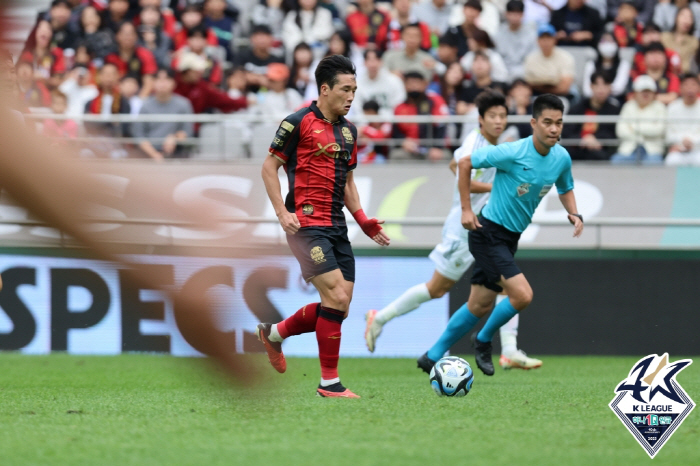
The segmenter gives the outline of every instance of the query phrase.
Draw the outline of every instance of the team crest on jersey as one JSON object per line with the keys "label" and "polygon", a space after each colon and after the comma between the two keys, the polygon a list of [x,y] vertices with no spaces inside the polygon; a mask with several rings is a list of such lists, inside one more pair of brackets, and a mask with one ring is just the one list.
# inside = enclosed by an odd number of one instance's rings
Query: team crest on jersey
{"label": "team crest on jersey", "polygon": [[696,406],[676,380],[677,374],[692,363],[691,359],[679,360],[669,364],[667,352],[661,356],[652,353],[636,362],[625,379],[615,389],[616,394],[609,406],[651,458],[655,456],[683,421]]}
{"label": "team crest on jersey", "polygon": [[344,138],[347,143],[352,144],[354,141],[354,139],[349,128],[347,127],[343,127],[341,131],[342,134]]}
{"label": "team crest on jersey", "polygon": [[548,185],[543,186],[539,194],[540,199],[542,197],[543,197],[549,192],[553,185],[552,184],[548,184]]}
{"label": "team crest on jersey", "polygon": [[529,193],[530,185],[531,187],[530,183],[521,183],[517,188],[517,193],[519,197]]}
{"label": "team crest on jersey", "polygon": [[305,215],[312,215],[314,211],[314,206],[309,204],[305,204],[307,205],[303,205],[302,209],[302,213]]}
{"label": "team crest on jersey", "polygon": [[316,265],[320,264],[326,261],[325,256],[321,247],[320,246],[316,246],[311,249],[310,254],[311,257],[314,261]]}

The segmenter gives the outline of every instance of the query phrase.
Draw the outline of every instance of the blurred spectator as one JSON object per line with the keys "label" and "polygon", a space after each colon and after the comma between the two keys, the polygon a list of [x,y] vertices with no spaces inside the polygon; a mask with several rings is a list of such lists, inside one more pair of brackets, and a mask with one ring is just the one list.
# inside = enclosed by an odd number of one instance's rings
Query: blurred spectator
{"label": "blurred spectator", "polygon": [[524,11],[523,24],[530,25],[537,27],[542,24],[548,24],[551,20],[551,13],[563,7],[567,2],[567,0],[523,0],[525,6]]}
{"label": "blurred spectator", "polygon": [[[445,158],[445,132],[446,126],[442,123],[395,123],[393,127],[392,138],[403,140],[400,148],[394,149],[389,156],[393,159],[426,159],[432,161],[439,161]],[[420,72],[411,71],[405,74],[405,85],[407,93],[407,98],[405,102],[397,106],[394,112],[396,116],[412,115],[425,116],[445,116],[450,113],[442,97],[433,92],[426,92],[428,82]]]}
{"label": "blurred spectator", "polygon": [[90,82],[88,68],[82,65],[76,65],[74,69],[69,72],[66,79],[61,84],[58,89],[67,96],[67,107],[66,114],[72,116],[82,115],[84,113],[87,103],[94,99],[99,93],[97,87]]}
{"label": "blurred spectator", "polygon": [[116,35],[120,25],[124,22],[127,22],[133,19],[130,13],[130,6],[128,0],[108,0],[108,4],[106,9],[102,11],[102,27],[109,29]]}
{"label": "blurred spectator", "polygon": [[227,113],[242,109],[248,106],[247,99],[243,96],[237,99],[233,99],[228,96],[226,92],[219,90],[203,79],[203,75],[207,67],[206,61],[201,57],[192,53],[181,55],[178,65],[179,76],[176,78],[177,86],[174,92],[189,99],[192,105],[194,113],[203,113],[207,111],[215,109]]}
{"label": "blurred spectator", "polygon": [[567,52],[557,47],[556,33],[553,26],[548,24],[538,27],[538,44],[539,48],[527,56],[524,67],[525,79],[536,93],[551,93],[562,96],[568,96],[571,92],[575,74],[575,65],[573,57]]}
{"label": "blurred spectator", "polygon": [[402,39],[404,44],[404,48],[400,50],[389,50],[383,56],[384,63],[388,70],[397,74],[402,75],[411,72],[416,72],[421,73],[426,81],[432,81],[434,75],[436,63],[435,59],[428,53],[420,49],[422,34],[420,26],[414,23],[403,27],[402,32]]}
{"label": "blurred spectator", "polygon": [[78,35],[75,25],[70,23],[72,12],[72,6],[68,0],[54,0],[51,4],[49,16],[49,20],[53,29],[52,45],[60,48],[64,50],[74,48]]}
{"label": "blurred spectator", "polygon": [[402,35],[402,31],[404,27],[410,24],[416,24],[420,29],[421,33],[420,44],[420,48],[425,51],[429,51],[432,46],[430,29],[428,25],[420,20],[411,13],[411,0],[393,0],[393,7],[390,22],[382,24],[377,34],[377,44],[380,49],[384,51],[389,50],[397,50],[403,48]]}
{"label": "blurred spectator", "polygon": [[138,115],[143,104],[143,99],[139,96],[140,86],[138,80],[132,76],[126,75],[120,79],[119,89],[122,96],[129,101],[130,113],[133,115]]}
{"label": "blurred spectator", "polygon": [[491,77],[496,81],[503,83],[510,81],[508,70],[503,59],[494,48],[494,44],[487,32],[480,29],[476,29],[468,40],[469,50],[462,58],[460,62],[466,73],[471,74],[472,70],[472,63],[476,52],[481,52],[488,56],[491,70]]}
{"label": "blurred spectator", "polygon": [[[496,34],[501,21],[501,17],[505,11],[505,0],[480,0],[481,10],[475,22],[477,27],[487,32],[492,36]],[[455,2],[450,21],[451,26],[464,23],[466,10],[460,6],[463,2]]]}
{"label": "blurred spectator", "polygon": [[[67,0],[67,6],[70,11],[69,16],[68,26],[71,31],[75,32],[79,30],[80,17],[83,9],[90,5],[86,0]],[[51,22],[52,19],[51,8],[40,16],[47,20]],[[52,6],[56,2],[52,2]]]}
{"label": "blurred spectator", "polygon": [[[678,9],[684,7],[688,7],[692,10],[696,25],[700,19],[700,4],[694,1],[680,1],[676,0],[672,1],[668,0],[659,0],[654,7],[653,19],[653,23],[660,27],[661,31],[671,31],[675,26]],[[695,31],[696,36],[698,35],[699,31]]]}
{"label": "blurred spectator", "polygon": [[[185,139],[193,137],[194,131],[192,122],[159,122],[139,121],[133,125],[134,137],[139,140],[139,148],[149,157],[155,160],[162,160],[166,158],[178,158],[187,157],[190,153],[188,146],[181,144]],[[169,70],[161,69],[157,72],[154,82],[154,94],[145,101],[140,111],[140,115],[191,115],[193,111],[189,100],[179,95],[174,95],[175,83],[174,75]]]}
{"label": "blurred spectator", "polygon": [[[609,160],[615,151],[615,147],[603,144],[601,140],[616,139],[616,129],[614,123],[598,123],[592,120],[584,123],[568,123],[564,126],[563,139],[580,139],[579,144],[566,146],[573,160]],[[589,86],[592,90],[592,97],[583,99],[577,104],[572,106],[568,113],[570,115],[584,115],[592,117],[599,115],[619,115],[621,110],[619,102],[611,96],[611,83],[606,75],[596,71],[590,78]]]}
{"label": "blurred spectator", "polygon": [[286,15],[283,23],[282,40],[287,51],[292,51],[299,43],[304,42],[310,45],[316,57],[321,56],[326,45],[334,31],[332,20],[332,16],[329,10],[318,5],[318,0],[299,0],[297,7],[292,10]]}
{"label": "blurred spectator", "polygon": [[113,32],[109,29],[101,27],[102,23],[102,19],[97,10],[91,6],[86,6],[82,11],[80,18],[80,25],[81,43],[85,45],[93,58],[103,59],[108,55],[116,50],[116,41]]}
{"label": "blurred spectator", "polygon": [[458,50],[458,55],[460,58],[467,53],[468,49],[467,39],[472,36],[474,30],[478,29],[477,22],[482,10],[482,6],[480,0],[467,0],[463,7],[464,15],[464,22],[460,25],[449,28],[444,37],[448,41],[456,46]]}
{"label": "blurred spectator", "polygon": [[[436,92],[442,97],[446,104],[450,115],[463,115],[467,113],[469,109],[465,94],[467,90],[464,79],[464,72],[461,66],[458,62],[453,62],[447,69],[440,79]],[[460,123],[452,123],[447,125],[446,130],[447,137],[451,139],[461,139],[463,125]],[[453,145],[449,149],[454,150],[458,147]]]}
{"label": "blurred spectator", "polygon": [[[128,100],[119,92],[119,71],[116,65],[112,63],[105,63],[99,71],[98,80],[98,95],[86,105],[85,114],[106,116],[115,115],[129,115],[131,110]],[[129,123],[107,122],[103,123],[93,122],[85,122],[85,128],[89,134],[98,136],[119,137],[127,137],[131,135]],[[94,150],[97,154],[102,156],[121,157],[125,156],[123,149],[116,147],[110,143],[100,143],[95,146]]]}
{"label": "blurred spectator", "polygon": [[360,62],[356,57],[351,57],[351,39],[349,34],[346,30],[334,32],[329,41],[327,50],[324,56],[317,59],[312,64],[309,69],[309,82],[303,95],[305,101],[311,101],[318,98],[318,89],[315,78],[315,72],[318,65],[322,58],[332,55],[341,55],[351,59],[354,62]]}
{"label": "blurred spectator", "polygon": [[[385,162],[388,154],[388,146],[378,141],[391,138],[392,127],[391,123],[373,122],[360,127],[358,131],[359,135],[358,142],[358,151],[357,158],[360,163],[380,163]],[[379,115],[380,107],[376,101],[370,100],[361,105],[364,116],[375,116]]]}
{"label": "blurred spectator", "polygon": [[613,163],[634,163],[657,164],[662,163],[667,111],[666,106],[656,98],[656,83],[652,77],[645,75],[636,77],[633,84],[634,98],[628,101],[623,105],[616,128],[616,135],[621,140],[617,153],[610,158]]}
{"label": "blurred spectator", "polygon": [[264,25],[258,25],[253,27],[250,37],[250,46],[239,53],[236,60],[236,66],[243,66],[247,72],[248,88],[248,92],[257,92],[260,86],[264,85],[268,65],[272,63],[284,63],[284,59],[273,46],[273,38],[272,33],[269,27]]}
{"label": "blurred spectator", "polygon": [[664,162],[668,165],[700,165],[700,102],[697,97],[700,92],[700,83],[696,74],[687,74],[682,77],[680,98],[668,104],[668,115],[674,119],[667,127],[666,134],[666,142],[670,147]]}
{"label": "blurred spectator", "polygon": [[377,50],[366,50],[364,56],[365,71],[358,73],[357,80],[358,89],[355,95],[354,106],[357,108],[364,108],[365,103],[372,101],[378,105],[378,113],[382,115],[392,115],[396,107],[407,99],[403,81],[397,76],[386,69],[383,65],[381,52]]}
{"label": "blurred spectator", "polygon": [[551,23],[557,31],[555,36],[560,46],[585,46],[596,47],[601,34],[603,30],[604,23],[601,19],[597,10],[585,4],[585,0],[568,0],[567,4],[560,9],[552,12],[551,19]]}
{"label": "blurred spectator", "polygon": [[228,96],[233,99],[239,99],[243,97],[247,98],[250,103],[251,99],[248,98],[247,87],[246,72],[244,68],[240,67],[234,67],[228,74],[226,81],[226,88]]}
{"label": "blurred spectator", "polygon": [[436,53],[438,61],[446,67],[450,65],[459,61],[458,50],[457,46],[455,45],[445,37],[441,37],[439,40],[439,44]]}
{"label": "blurred spectator", "polygon": [[[176,18],[172,11],[168,8],[164,8],[161,0],[139,0],[140,11],[139,16],[135,18],[135,24],[138,26],[146,25],[154,27],[160,34],[163,34],[172,40],[175,36],[179,26]],[[158,14],[157,19],[153,14],[153,9]],[[150,11],[145,18],[144,15],[145,10]]]}
{"label": "blurred spectator", "polygon": [[186,46],[177,51],[173,59],[171,69],[177,69],[179,57],[185,54],[193,53],[201,57],[206,61],[207,65],[203,79],[218,87],[223,83],[223,69],[217,58],[212,55],[208,50],[206,41],[207,29],[203,26],[197,26],[188,31],[188,41]]}
{"label": "blurred spectator", "polygon": [[172,40],[162,30],[152,26],[141,24],[138,29],[139,37],[139,45],[150,51],[153,55],[157,63],[158,67],[169,67],[170,63],[172,44]]}
{"label": "blurred spectator", "polygon": [[526,56],[535,49],[537,40],[537,33],[534,27],[530,25],[523,25],[523,19],[524,3],[520,0],[510,0],[506,5],[505,22],[501,24],[498,33],[494,38],[496,49],[503,59],[510,79],[521,78],[524,74],[524,70],[523,66]]}
{"label": "blurred spectator", "polygon": [[613,35],[619,47],[630,47],[641,44],[643,29],[643,24],[637,20],[637,9],[634,0],[624,0],[620,5],[613,26]]}
{"label": "blurred spectator", "polygon": [[[651,44],[657,42],[661,42],[661,30],[655,24],[649,24],[644,27],[641,44],[637,47],[638,51],[635,55],[633,67],[634,76],[646,73],[646,68],[644,54],[647,47]],[[680,73],[681,60],[678,54],[673,49],[665,49],[669,70],[673,73]]]}
{"label": "blurred spectator", "polygon": [[351,34],[353,42],[363,49],[370,43],[374,48],[377,43],[378,32],[382,27],[386,27],[391,20],[388,14],[382,12],[377,9],[373,0],[358,0],[357,5],[358,9],[347,16],[346,21],[347,27]]}
{"label": "blurred spectator", "polygon": [[130,22],[125,22],[120,25],[116,35],[117,52],[111,54],[106,57],[105,62],[114,64],[120,72],[120,76],[128,75],[134,77],[138,80],[141,87],[140,95],[142,99],[148,98],[152,90],[154,75],[157,70],[157,64],[154,55],[144,47],[138,45],[138,36],[134,24]]}
{"label": "blurred spectator", "polygon": [[315,82],[315,76],[311,73],[310,69],[313,63],[313,54],[311,48],[306,44],[302,42],[296,46],[293,53],[292,64],[290,72],[290,79],[288,83],[288,87],[295,89],[302,95],[305,95],[307,87],[308,86]]}
{"label": "blurred spectator", "polygon": [[61,77],[66,71],[64,57],[62,49],[51,46],[51,39],[53,32],[51,25],[48,21],[40,20],[36,25],[30,34],[25,44],[24,49],[20,56],[20,61],[27,61],[33,64],[34,70],[34,80],[44,82],[50,89],[56,87],[60,82]]}
{"label": "blurred spectator", "polygon": [[414,16],[424,22],[429,26],[432,33],[438,37],[443,35],[450,28],[451,5],[445,0],[427,0],[413,4],[412,12]]}
{"label": "blurred spectator", "polygon": [[[65,143],[67,139],[74,139],[78,137],[79,127],[75,121],[70,119],[60,120],[48,118],[43,121],[43,129],[42,134],[47,137],[56,139],[55,143]],[[54,90],[51,94],[51,107],[52,115],[65,115],[67,108],[67,96],[58,90]]]}
{"label": "blurred spectator", "polygon": [[277,40],[281,40],[282,26],[285,14],[282,5],[282,0],[260,0],[258,4],[253,7],[251,14],[251,24],[253,29],[257,26],[266,26],[273,32],[274,36]]}
{"label": "blurred spectator", "polygon": [[681,72],[686,73],[690,71],[691,63],[698,49],[698,38],[694,36],[696,27],[693,13],[690,8],[685,7],[678,10],[672,31],[662,33],[661,37],[661,41],[665,48],[673,50],[678,53],[681,60]]}
{"label": "blurred spectator", "polygon": [[[646,70],[646,75],[655,81],[657,86],[655,90],[657,99],[666,105],[677,98],[680,87],[680,82],[677,74],[670,71],[667,65],[667,56],[664,46],[658,42],[653,42],[647,47],[644,54],[644,67]],[[638,72],[632,71],[632,80],[640,75]]]}
{"label": "blurred spectator", "polygon": [[182,26],[181,30],[176,34],[173,40],[175,51],[187,45],[188,33],[191,30],[197,27],[203,26],[206,28],[207,45],[214,46],[218,46],[218,38],[212,29],[204,26],[204,19],[201,3],[193,3],[186,6],[180,18]]}
{"label": "blurred spectator", "polygon": [[[638,11],[637,20],[645,25],[652,23],[652,17],[657,0],[633,0]],[[608,13],[607,18],[609,20],[614,20],[617,16],[620,5],[626,1],[624,0],[607,0],[607,9]]]}
{"label": "blurred spectator", "polygon": [[505,95],[505,83],[493,80],[493,76],[492,65],[488,54],[478,50],[474,55],[471,78],[463,92],[461,100],[471,105],[468,111],[474,110],[473,104],[478,94],[488,89],[497,90]]}
{"label": "blurred spectator", "polygon": [[34,76],[34,72],[32,63],[20,60],[15,66],[17,79],[17,83],[20,95],[20,99],[29,107],[49,107],[51,100],[51,93],[42,81],[35,81]]}
{"label": "blurred spectator", "polygon": [[[529,117],[532,113],[532,90],[528,83],[521,79],[516,79],[511,85],[507,97],[509,115]],[[529,121],[526,122],[512,124],[510,128],[515,128],[518,133],[510,140],[515,140],[532,135],[532,128]]]}
{"label": "blurred spectator", "polygon": [[600,73],[604,75],[606,80],[611,84],[611,89],[612,95],[616,98],[622,98],[626,92],[632,65],[629,61],[620,59],[618,44],[610,33],[604,33],[601,37],[598,47],[598,58],[595,60],[589,60],[584,69],[584,77],[582,93],[584,97],[591,97],[593,93],[591,86],[592,82],[591,77],[594,73]]}
{"label": "blurred spectator", "polygon": [[233,58],[233,53],[231,47],[231,43],[234,36],[234,30],[235,24],[234,19],[225,14],[227,5],[225,0],[204,0],[204,26],[212,30],[216,36],[218,41],[218,45],[222,47],[226,52],[226,59],[231,62]]}
{"label": "blurred spectator", "polygon": [[287,87],[290,73],[289,69],[284,63],[273,63],[268,66],[266,90],[260,90],[257,95],[257,103],[254,110],[258,113],[277,118],[283,118],[287,115],[293,113],[301,107],[304,100],[297,90]]}

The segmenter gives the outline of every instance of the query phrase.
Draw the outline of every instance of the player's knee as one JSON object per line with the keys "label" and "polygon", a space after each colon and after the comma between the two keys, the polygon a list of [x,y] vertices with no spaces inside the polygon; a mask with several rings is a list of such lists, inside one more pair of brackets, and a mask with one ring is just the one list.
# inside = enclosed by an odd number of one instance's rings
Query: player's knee
{"label": "player's knee", "polygon": [[449,290],[449,288],[437,285],[428,285],[428,289],[429,293],[431,299],[435,299],[443,297]]}
{"label": "player's knee", "polygon": [[329,291],[330,306],[335,309],[345,311],[348,309],[351,299],[350,295],[346,291],[340,287],[337,287]]}
{"label": "player's knee", "polygon": [[510,301],[512,306],[519,311],[523,310],[529,306],[533,299],[533,292],[531,288],[526,290],[522,290],[510,297]]}

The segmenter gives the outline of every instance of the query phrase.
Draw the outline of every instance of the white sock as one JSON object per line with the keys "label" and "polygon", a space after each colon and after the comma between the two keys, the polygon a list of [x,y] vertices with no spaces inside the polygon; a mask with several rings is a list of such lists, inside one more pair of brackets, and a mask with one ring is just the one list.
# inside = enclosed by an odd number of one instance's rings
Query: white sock
{"label": "white sock", "polygon": [[374,320],[383,325],[394,318],[407,313],[419,307],[423,303],[431,299],[426,283],[421,283],[410,288],[395,300],[379,312],[377,314]]}
{"label": "white sock", "polygon": [[[517,351],[517,338],[519,322],[519,314],[517,314],[500,328],[500,335],[502,351],[500,352],[503,354],[510,354]],[[499,296],[499,298],[505,298],[505,296]]]}
{"label": "white sock", "polygon": [[326,380],[322,378],[320,384],[322,387],[326,387],[340,382],[340,378],[338,377],[336,377],[336,378],[328,380]]}
{"label": "white sock", "polygon": [[284,340],[280,335],[277,329],[277,324],[273,324],[271,327],[270,335],[269,335],[268,339],[273,342],[281,342]]}

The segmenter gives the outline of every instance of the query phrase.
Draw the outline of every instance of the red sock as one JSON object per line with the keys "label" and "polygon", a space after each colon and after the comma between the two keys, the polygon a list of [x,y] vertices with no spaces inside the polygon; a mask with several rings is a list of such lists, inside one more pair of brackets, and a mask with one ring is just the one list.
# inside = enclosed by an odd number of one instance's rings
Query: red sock
{"label": "red sock", "polygon": [[283,321],[277,324],[277,330],[281,337],[286,339],[290,336],[313,332],[316,328],[316,324],[319,312],[320,303],[312,303],[304,306],[291,316]]}
{"label": "red sock", "polygon": [[316,333],[319,350],[319,356],[321,367],[321,378],[327,380],[333,379],[338,377],[338,372],[337,368],[338,364],[341,338],[341,326],[345,312],[319,305],[319,317],[316,324]]}

